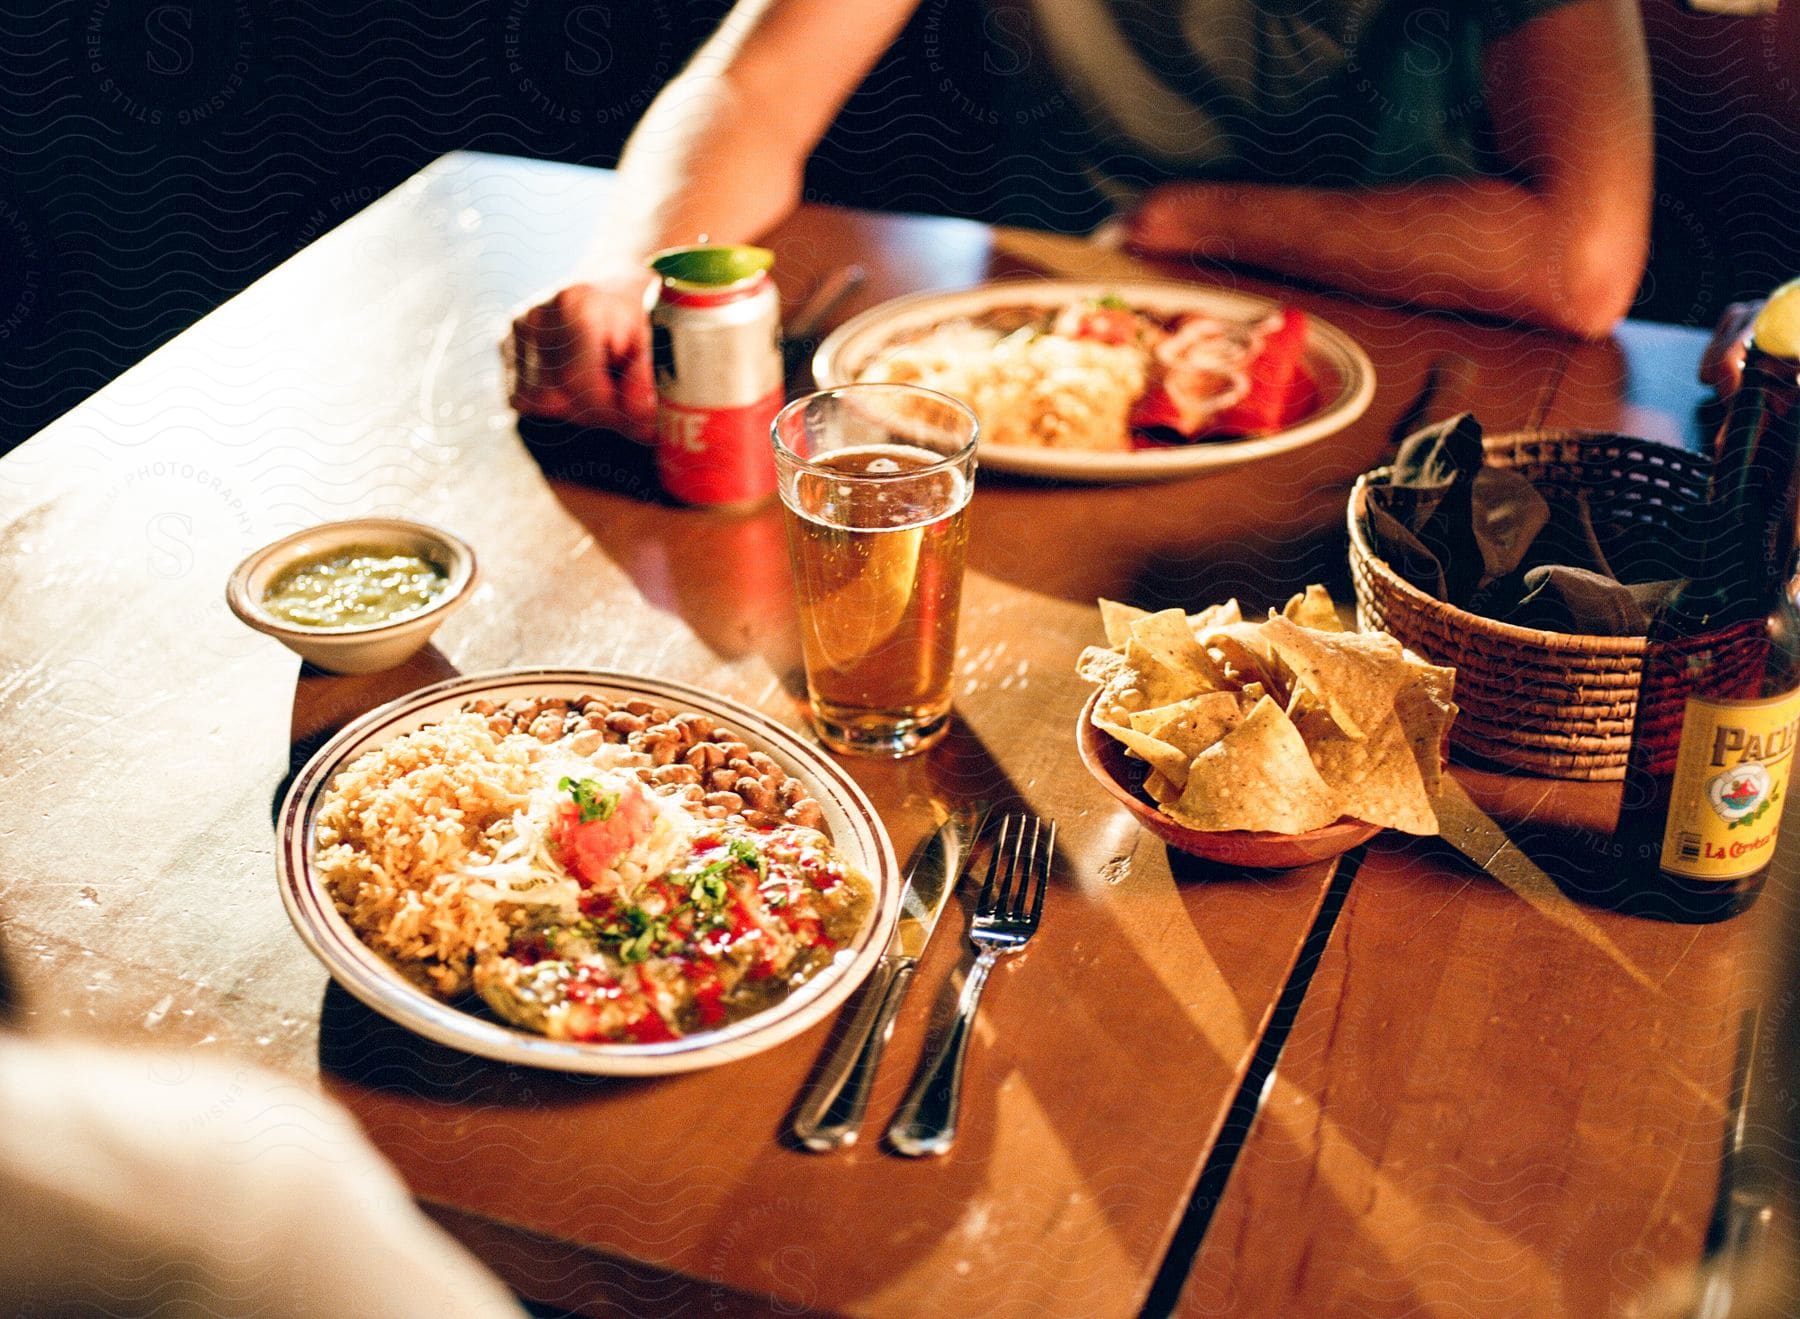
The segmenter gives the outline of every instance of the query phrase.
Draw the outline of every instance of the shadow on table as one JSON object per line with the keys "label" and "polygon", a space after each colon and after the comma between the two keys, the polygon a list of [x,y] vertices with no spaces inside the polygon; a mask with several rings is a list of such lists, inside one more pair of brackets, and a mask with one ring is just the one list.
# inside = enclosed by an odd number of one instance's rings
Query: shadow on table
{"label": "shadow on table", "polygon": [[364,1090],[380,1090],[428,1100],[494,1106],[535,1108],[595,1098],[605,1092],[650,1084],[646,1079],[579,1076],[497,1062],[436,1043],[368,1008],[333,981],[327,985],[320,1012],[319,1048],[321,1069],[329,1077]]}
{"label": "shadow on table", "polygon": [[650,606],[680,617],[712,654],[727,662],[760,656],[796,702],[805,696],[786,536],[779,503],[772,496],[746,508],[697,508],[677,504],[663,494],[656,475],[653,449],[605,432],[530,421],[520,423],[520,437],[551,483],[552,491],[570,517],[580,524]]}
{"label": "shadow on table", "polygon": [[271,820],[279,829],[281,807],[295,778],[319,748],[348,723],[365,713],[426,686],[459,675],[459,670],[435,646],[429,645],[403,665],[377,673],[362,675],[335,675],[307,663],[301,667],[290,727],[290,750],[288,770],[276,788],[270,804]]}
{"label": "shadow on table", "polygon": [[518,423],[518,434],[528,453],[538,463],[547,481],[568,482],[619,495],[647,504],[673,508],[675,502],[663,493],[656,471],[654,447],[605,430],[523,416]]}
{"label": "shadow on table", "polygon": [[1251,533],[1226,544],[1200,544],[1188,551],[1162,550],[1145,559],[1133,584],[1132,602],[1149,609],[1180,607],[1191,612],[1211,604],[1238,597],[1247,617],[1260,617],[1263,607],[1279,608],[1291,596],[1313,582],[1325,585],[1339,604],[1355,603],[1348,562],[1348,534],[1340,520],[1299,537],[1290,532]]}

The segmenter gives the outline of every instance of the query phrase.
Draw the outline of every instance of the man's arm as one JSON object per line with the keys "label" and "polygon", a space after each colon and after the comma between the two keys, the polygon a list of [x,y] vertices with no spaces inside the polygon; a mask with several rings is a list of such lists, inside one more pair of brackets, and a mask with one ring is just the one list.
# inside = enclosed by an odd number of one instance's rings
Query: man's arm
{"label": "man's arm", "polygon": [[717,32],[654,101],[630,137],[620,166],[614,222],[595,242],[593,269],[643,268],[643,258],[660,247],[693,241],[738,242],[755,240],[786,217],[799,202],[804,163],[841,108],[903,26],[918,0],[740,0]]}
{"label": "man's arm", "polygon": [[643,438],[650,433],[655,407],[642,309],[647,255],[662,247],[698,241],[741,242],[756,239],[787,216],[798,202],[805,161],[841,107],[909,17],[918,0],[739,0],[716,33],[657,97],[628,140],[609,208],[571,285],[517,318],[502,350],[510,379],[509,400],[517,411],[615,429]]}
{"label": "man's arm", "polygon": [[1587,337],[1603,337],[1626,312],[1641,277],[1648,245],[1652,160],[1650,89],[1644,42],[1635,0],[1579,0],[1523,25],[1488,49],[1483,77],[1500,153],[1521,179],[1445,179],[1345,192],[1259,185],[1173,184],[1153,191],[1130,221],[1130,240],[1142,250],[1238,260],[1384,298],[1530,321]]}

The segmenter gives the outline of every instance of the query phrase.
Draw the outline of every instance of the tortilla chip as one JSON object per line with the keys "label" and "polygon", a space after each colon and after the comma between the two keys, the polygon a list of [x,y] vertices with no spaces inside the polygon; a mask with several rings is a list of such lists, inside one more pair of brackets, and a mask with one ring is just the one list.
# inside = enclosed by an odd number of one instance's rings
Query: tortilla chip
{"label": "tortilla chip", "polygon": [[1181,798],[1164,810],[1181,824],[1203,831],[1248,830],[1300,833],[1328,825],[1343,814],[1338,796],[1318,774],[1298,729],[1272,700],[1264,698],[1238,727],[1194,759]]}
{"label": "tortilla chip", "polygon": [[1353,739],[1345,735],[1323,710],[1315,710],[1301,720],[1302,733],[1314,764],[1324,782],[1338,794],[1345,814],[1373,824],[1422,835],[1437,834],[1438,825],[1429,790],[1402,722],[1393,716],[1364,730],[1364,737]]}
{"label": "tortilla chip", "polygon": [[1181,794],[1181,788],[1153,768],[1146,776],[1143,785],[1144,792],[1160,806],[1177,800]]}
{"label": "tortilla chip", "polygon": [[1185,783],[1191,756],[1181,749],[1126,725],[1104,720],[1096,716],[1093,721],[1094,725],[1117,740],[1132,754],[1149,764],[1176,785]]}
{"label": "tortilla chip", "polygon": [[[1175,702],[1195,691],[1197,683],[1194,674],[1175,669],[1147,651],[1135,638],[1129,642],[1102,687],[1095,709],[1095,724],[1128,725],[1130,713]],[[1096,657],[1092,665],[1096,670],[1106,665]]]}
{"label": "tortilla chip", "polygon": [[1346,631],[1329,592],[1322,585],[1312,584],[1306,587],[1304,593],[1293,596],[1282,610],[1282,615],[1298,625],[1323,631],[1336,632]]}
{"label": "tortilla chip", "polygon": [[1396,691],[1410,680],[1401,643],[1385,633],[1327,633],[1300,627],[1288,619],[1277,617],[1263,625],[1263,631],[1273,649],[1294,674],[1295,680],[1320,700],[1344,734],[1355,739],[1390,715]]}
{"label": "tortilla chip", "polygon": [[1130,624],[1126,653],[1129,658],[1135,645],[1141,653],[1152,657],[1173,673],[1188,678],[1187,689],[1172,699],[1200,692],[1224,689],[1227,685],[1225,675],[1196,640],[1188,627],[1186,616],[1180,609],[1171,609],[1141,617]]}
{"label": "tortilla chip", "polygon": [[1101,685],[1092,722],[1149,767],[1142,790],[1170,817],[1197,829],[1304,833],[1346,815],[1414,833],[1437,832],[1433,801],[1442,780],[1442,745],[1454,714],[1454,670],[1430,665],[1384,634],[1346,631],[1326,590],[1311,585],[1265,622],[1246,623],[1235,599],[1188,616],[1175,609],[1152,613],[1104,599],[1100,608],[1110,647],[1087,647],[1076,664],[1079,675]]}
{"label": "tortilla chip", "polygon": [[[1189,762],[1241,723],[1243,717],[1238,692],[1220,691],[1202,694],[1170,705],[1156,707],[1133,714],[1130,721],[1135,730],[1173,746],[1185,754]],[[1186,765],[1177,781],[1185,783]]]}
{"label": "tortilla chip", "polygon": [[1120,673],[1124,665],[1124,657],[1121,652],[1096,646],[1088,646],[1081,653],[1076,664],[1076,673],[1086,680],[1099,684],[1105,684]]}
{"label": "tortilla chip", "polygon": [[1258,683],[1271,692],[1280,690],[1285,701],[1286,684],[1279,657],[1263,636],[1264,623],[1253,624],[1238,622],[1208,629],[1202,636],[1203,643],[1217,651],[1239,684]]}
{"label": "tortilla chip", "polygon": [[1149,616],[1147,611],[1137,607],[1103,598],[1098,601],[1104,631],[1109,646],[1121,649],[1130,636],[1129,628],[1133,622]]}
{"label": "tortilla chip", "polygon": [[1215,628],[1243,622],[1243,617],[1238,601],[1234,598],[1221,604],[1209,606],[1190,616],[1188,621],[1190,628],[1199,639],[1204,632]]}
{"label": "tortilla chip", "polygon": [[1414,754],[1427,793],[1434,798],[1440,790],[1444,749],[1449,728],[1458,710],[1452,698],[1456,670],[1413,661],[1407,666],[1415,679],[1395,695],[1395,711]]}

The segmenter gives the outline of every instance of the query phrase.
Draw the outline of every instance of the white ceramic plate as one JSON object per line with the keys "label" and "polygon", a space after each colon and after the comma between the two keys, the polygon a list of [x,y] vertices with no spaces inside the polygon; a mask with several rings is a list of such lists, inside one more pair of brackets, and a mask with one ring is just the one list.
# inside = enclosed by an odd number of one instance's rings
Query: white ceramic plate
{"label": "white ceramic plate", "polygon": [[[1215,472],[1310,445],[1334,434],[1362,416],[1374,393],[1374,369],[1367,355],[1353,339],[1327,321],[1308,313],[1308,341],[1303,361],[1321,390],[1319,407],[1303,422],[1269,436],[1108,453],[981,444],[978,456],[982,466],[1011,473],[1084,482],[1159,480]],[[1004,308],[1054,309],[1071,301],[1116,295],[1135,308],[1162,317],[1194,312],[1248,321],[1274,310],[1280,305],[1268,299],[1214,287],[1172,281],[1112,282],[1034,280],[998,282],[967,290],[910,295],[881,304],[845,322],[821,343],[814,359],[814,375],[821,389],[851,382],[885,349],[942,324]]]}
{"label": "white ceramic plate", "polygon": [[[901,883],[890,841],[870,802],[846,773],[796,733],[733,701],[678,683],[609,671],[525,669],[454,678],[420,690],[356,719],[321,748],[296,777],[279,815],[277,864],[282,900],[301,937],[343,987],[369,1007],[432,1040],[485,1057],[555,1070],[614,1075],[667,1074],[712,1066],[763,1051],[805,1030],[838,1007],[873,968],[897,921]],[[868,877],[875,891],[872,915],[838,960],[777,1004],[735,1023],[673,1041],[649,1044],[588,1044],[553,1040],[509,1026],[483,1012],[438,1000],[403,977],[362,942],[339,913],[312,864],[315,824],[321,798],[338,772],[363,752],[458,711],[466,701],[484,698],[500,703],[517,698],[584,695],[651,700],[676,712],[697,711],[734,730],[754,749],[763,751],[804,783],[823,810],[826,831],[839,851]]]}

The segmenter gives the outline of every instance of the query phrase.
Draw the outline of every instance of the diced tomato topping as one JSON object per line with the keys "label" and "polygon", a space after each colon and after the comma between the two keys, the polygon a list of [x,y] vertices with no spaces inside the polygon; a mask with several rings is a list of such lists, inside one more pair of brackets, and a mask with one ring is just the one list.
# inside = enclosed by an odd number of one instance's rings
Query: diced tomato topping
{"label": "diced tomato topping", "polygon": [[1136,344],[1144,326],[1137,314],[1128,308],[1111,307],[1097,304],[1070,306],[1061,313],[1053,327],[1055,333],[1067,337],[1117,345]]}
{"label": "diced tomato topping", "polygon": [[617,803],[608,818],[582,821],[580,807],[571,800],[560,809],[554,829],[554,838],[563,862],[584,886],[591,886],[627,852],[649,835],[654,821],[654,809],[635,783],[621,787]]}
{"label": "diced tomato topping", "polygon": [[623,1030],[623,1038],[632,1043],[656,1043],[674,1040],[678,1038],[656,1010],[648,1010],[640,1017],[628,1023]]}
{"label": "diced tomato topping", "polygon": [[1248,435],[1271,433],[1302,418],[1313,407],[1317,388],[1303,367],[1303,357],[1308,333],[1305,313],[1291,307],[1283,310],[1281,323],[1265,337],[1259,353],[1248,363],[1249,390],[1245,397],[1214,416],[1211,428],[1221,433]]}
{"label": "diced tomato topping", "polygon": [[684,958],[681,964],[683,973],[692,987],[698,1021],[703,1026],[719,1025],[725,1018],[724,987],[714,967]]}

